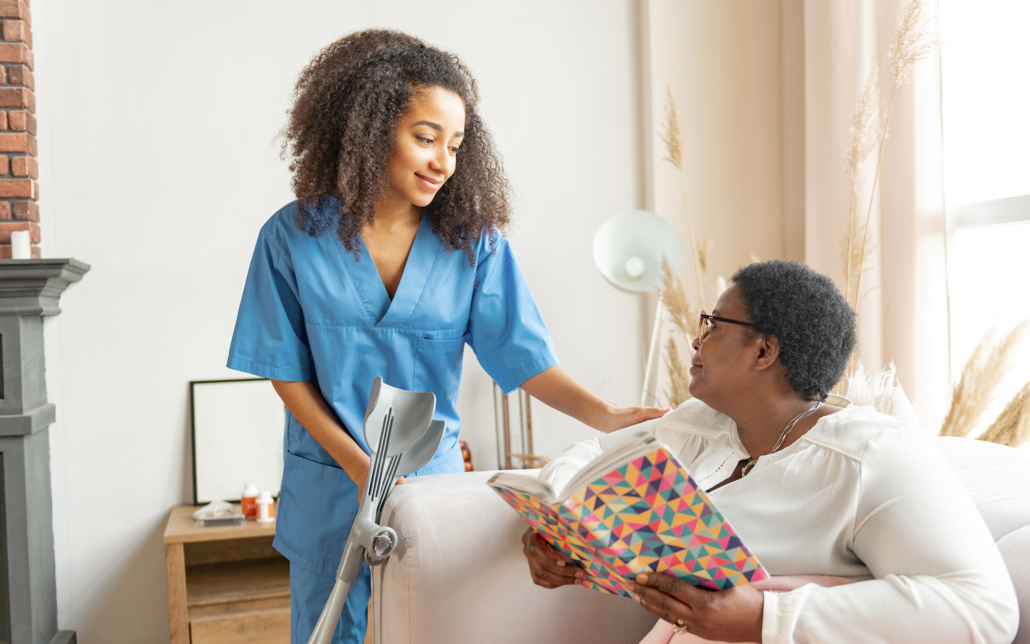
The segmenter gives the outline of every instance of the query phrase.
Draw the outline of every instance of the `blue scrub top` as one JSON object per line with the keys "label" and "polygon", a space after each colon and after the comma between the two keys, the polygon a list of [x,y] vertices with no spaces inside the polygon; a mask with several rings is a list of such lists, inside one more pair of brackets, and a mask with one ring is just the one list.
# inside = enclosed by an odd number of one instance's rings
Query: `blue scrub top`
{"label": "blue scrub top", "polygon": [[[344,428],[367,454],[362,423],[374,376],[394,387],[436,394],[435,418],[447,423],[441,446],[432,460],[414,475],[464,471],[457,442],[460,426],[457,399],[465,343],[473,349],[481,365],[506,393],[558,362],[549,333],[506,239],[497,233],[480,236],[471,266],[466,252],[447,249],[433,230],[429,210],[424,212],[398,288],[392,302],[362,241],[358,260],[344,248],[334,229],[315,238],[295,226],[296,201],[277,212],[261,229],[245,285],[227,367],[270,379],[314,382]],[[295,564],[317,573],[334,575],[358,504],[356,485],[287,410],[284,440],[284,470],[274,546]],[[335,210],[339,203],[330,199],[324,206]]]}

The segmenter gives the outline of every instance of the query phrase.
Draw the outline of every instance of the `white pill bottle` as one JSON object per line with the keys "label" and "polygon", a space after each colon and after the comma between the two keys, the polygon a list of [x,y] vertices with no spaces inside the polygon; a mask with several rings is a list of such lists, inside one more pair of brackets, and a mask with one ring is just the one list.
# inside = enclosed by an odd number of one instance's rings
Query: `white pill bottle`
{"label": "white pill bottle", "polygon": [[256,500],[257,510],[257,521],[263,523],[271,522],[275,520],[273,507],[275,506],[270,491],[261,491]]}

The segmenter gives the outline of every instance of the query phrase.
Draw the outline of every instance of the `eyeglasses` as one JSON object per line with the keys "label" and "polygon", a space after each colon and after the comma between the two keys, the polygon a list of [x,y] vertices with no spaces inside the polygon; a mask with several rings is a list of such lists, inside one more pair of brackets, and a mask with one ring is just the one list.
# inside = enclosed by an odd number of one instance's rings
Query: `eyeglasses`
{"label": "eyeglasses", "polygon": [[753,328],[753,324],[751,323],[710,315],[702,311],[700,315],[698,333],[697,337],[699,343],[704,341],[711,331],[712,327],[711,321],[717,321],[735,324]]}

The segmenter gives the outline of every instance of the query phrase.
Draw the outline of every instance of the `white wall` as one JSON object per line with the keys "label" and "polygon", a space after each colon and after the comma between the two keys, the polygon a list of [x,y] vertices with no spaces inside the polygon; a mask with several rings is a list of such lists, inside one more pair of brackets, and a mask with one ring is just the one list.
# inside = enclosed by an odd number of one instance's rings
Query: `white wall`
{"label": "white wall", "polygon": [[[512,243],[550,327],[563,365],[589,388],[617,404],[634,404],[641,378],[641,309],[638,299],[610,288],[593,266],[590,245],[594,231],[609,215],[642,205],[637,15],[632,0],[496,3],[195,1],[152,3],[112,0],[56,0],[34,4],[44,257],[74,257],[93,265],[85,279],[64,293],[61,316],[47,322],[48,382],[59,420],[50,428],[60,626],[77,630],[81,644],[169,641],[161,533],[169,507],[191,499],[190,449],[186,405],[188,380],[238,377],[224,365],[246,269],[259,225],[291,197],[287,172],[274,143],[296,74],[318,48],[353,30],[378,25],[406,30],[460,54],[481,81],[483,113],[498,142],[519,198]],[[472,359],[467,361],[460,406],[477,468],[493,467],[495,460],[490,383]],[[592,431],[539,406],[534,409],[538,450],[554,455],[567,443]]]}

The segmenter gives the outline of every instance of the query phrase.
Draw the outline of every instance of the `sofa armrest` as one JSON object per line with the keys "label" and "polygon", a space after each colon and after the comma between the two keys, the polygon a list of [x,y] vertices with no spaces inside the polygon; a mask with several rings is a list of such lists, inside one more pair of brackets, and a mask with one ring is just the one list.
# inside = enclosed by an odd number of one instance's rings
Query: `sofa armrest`
{"label": "sofa armrest", "polygon": [[394,489],[383,511],[382,522],[396,529],[400,543],[388,562],[373,569],[373,628],[376,644],[452,644],[460,642],[563,642],[567,643],[638,642],[657,620],[630,600],[573,586],[550,590],[533,585],[522,550],[521,537],[527,525],[486,483],[493,472],[471,473],[418,477]]}

